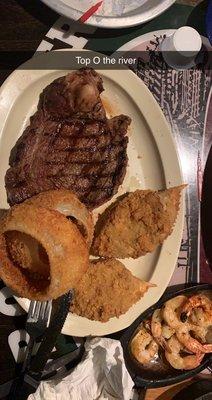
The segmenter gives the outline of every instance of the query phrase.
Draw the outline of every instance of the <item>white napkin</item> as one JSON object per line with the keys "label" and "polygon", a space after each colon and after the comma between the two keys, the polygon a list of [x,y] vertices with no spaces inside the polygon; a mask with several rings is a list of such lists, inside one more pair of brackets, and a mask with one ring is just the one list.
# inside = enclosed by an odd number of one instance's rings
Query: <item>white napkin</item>
{"label": "white napkin", "polygon": [[93,338],[87,340],[85,344],[85,354],[82,361],[78,365],[70,374],[59,381],[54,380],[41,383],[35,394],[29,395],[28,400],[136,400],[137,396],[133,390],[133,382],[125,366],[123,358],[123,353],[121,345],[119,341],[106,338]]}

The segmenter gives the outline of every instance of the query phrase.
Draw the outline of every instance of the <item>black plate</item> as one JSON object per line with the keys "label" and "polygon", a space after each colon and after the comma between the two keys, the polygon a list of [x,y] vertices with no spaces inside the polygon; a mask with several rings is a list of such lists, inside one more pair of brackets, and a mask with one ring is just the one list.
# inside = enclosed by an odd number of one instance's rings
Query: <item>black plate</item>
{"label": "black plate", "polygon": [[192,370],[186,371],[182,371],[176,370],[170,367],[164,370],[164,369],[159,370],[159,369],[154,370],[154,368],[147,368],[138,363],[135,359],[131,354],[129,348],[129,344],[136,330],[141,323],[143,321],[152,315],[155,309],[159,308],[168,300],[181,294],[192,294],[196,292],[212,289],[212,285],[208,284],[196,284],[194,286],[177,290],[171,293],[165,294],[157,303],[141,314],[127,330],[121,338],[121,342],[123,349],[126,366],[132,378],[135,383],[136,387],[151,388],[161,387],[178,383],[189,378],[190,378],[206,368],[212,361],[212,354],[206,354],[200,365],[196,368]]}

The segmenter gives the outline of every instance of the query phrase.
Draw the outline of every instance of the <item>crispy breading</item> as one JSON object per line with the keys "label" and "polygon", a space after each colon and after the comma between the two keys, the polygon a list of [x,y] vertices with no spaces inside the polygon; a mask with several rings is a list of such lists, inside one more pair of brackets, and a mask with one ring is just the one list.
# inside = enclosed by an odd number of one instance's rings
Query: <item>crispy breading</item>
{"label": "crispy breading", "polygon": [[76,195],[69,190],[61,189],[56,190],[51,190],[39,193],[39,194],[28,199],[23,204],[31,204],[37,206],[56,210],[63,214],[67,217],[69,217],[72,222],[76,224],[82,235],[85,239],[87,243],[89,248],[90,248],[93,238],[93,224],[92,215],[87,209],[84,204],[80,202]]}
{"label": "crispy breading", "polygon": [[[57,211],[22,203],[23,204],[10,208],[5,218],[0,221],[0,276],[6,284],[19,295],[30,299],[43,301],[57,298],[74,287],[88,268],[88,249],[84,239],[76,226],[63,215]],[[48,266],[45,267],[45,274],[41,273],[41,270],[37,264],[37,255],[34,261],[35,252],[30,252],[35,239],[45,251],[48,257]],[[14,232],[12,246],[8,246],[8,232]],[[18,231],[17,240],[19,244],[18,249],[14,240]],[[43,264],[43,254],[40,254],[42,257],[41,267]],[[25,233],[21,237],[19,233]],[[23,265],[26,261],[27,265]],[[29,239],[32,238],[33,242]]]}
{"label": "crispy breading", "polygon": [[106,260],[100,260],[92,262],[84,275],[76,287],[75,292],[74,300],[70,310],[74,313],[92,320],[97,320],[102,322],[106,322],[113,317],[118,317],[123,314],[125,314],[132,305],[141,299],[150,286],[154,286],[147,282],[145,282],[132,275],[132,273],[119,261],[115,259],[108,259]]}
{"label": "crispy breading", "polygon": [[6,242],[7,248],[9,255],[14,263],[22,268],[27,269],[36,274],[42,278],[48,278],[49,272],[49,263],[48,256],[43,246],[39,242],[29,235],[22,232],[16,231],[7,231],[4,235]]}
{"label": "crispy breading", "polygon": [[115,205],[107,214],[107,218],[102,219],[102,225],[100,220],[98,224],[99,232],[95,236],[92,252],[95,255],[104,257],[125,258],[136,258],[150,252],[154,251],[156,247],[164,241],[172,232],[173,228],[179,209],[181,192],[185,185],[184,185],[162,191],[138,190],[132,193],[128,193],[122,200],[118,201]]}

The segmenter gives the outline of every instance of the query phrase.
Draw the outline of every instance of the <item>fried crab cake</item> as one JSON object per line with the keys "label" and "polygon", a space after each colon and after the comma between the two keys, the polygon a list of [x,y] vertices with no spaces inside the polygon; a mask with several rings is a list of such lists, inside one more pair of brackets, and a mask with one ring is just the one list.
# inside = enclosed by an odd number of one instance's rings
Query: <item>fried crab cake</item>
{"label": "fried crab cake", "polygon": [[71,312],[89,319],[103,322],[107,322],[111,317],[118,317],[128,311],[130,307],[141,299],[149,287],[154,286],[149,283],[143,281],[132,275],[132,273],[119,261],[115,259],[110,259],[106,260],[99,260],[91,263],[87,271],[80,281],[75,290],[75,294],[73,303],[71,307]]}
{"label": "fried crab cake", "polygon": [[137,190],[133,193],[129,193],[122,199],[115,204],[107,214],[107,218],[104,218],[100,227],[101,220],[98,224],[100,230],[96,233],[93,245],[92,254],[103,257],[112,257],[122,259],[131,257],[135,259],[155,250],[158,245],[162,244],[165,239],[172,233],[173,227],[176,220],[179,209],[181,192],[186,185],[183,185],[162,191],[141,190]]}

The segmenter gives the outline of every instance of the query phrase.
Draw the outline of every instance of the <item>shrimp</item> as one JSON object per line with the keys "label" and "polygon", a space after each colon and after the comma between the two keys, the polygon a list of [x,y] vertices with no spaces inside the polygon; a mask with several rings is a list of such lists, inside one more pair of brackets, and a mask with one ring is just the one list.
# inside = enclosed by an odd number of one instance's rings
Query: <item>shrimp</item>
{"label": "shrimp", "polygon": [[[171,328],[175,329],[177,338],[182,345],[187,349],[193,353],[208,353],[212,352],[212,344],[203,344],[196,339],[191,336],[190,332],[192,332],[198,337],[204,341],[204,337],[206,336],[206,332],[200,327],[193,325],[188,322],[182,322],[178,315],[179,313],[179,309],[187,311],[186,305],[190,299],[184,296],[178,296],[166,302],[163,312],[163,318]],[[194,299],[195,304],[197,304],[197,300]],[[182,311],[180,315],[182,316]]]}
{"label": "shrimp", "polygon": [[190,327],[190,332],[191,330],[195,337],[195,338],[200,339],[202,343],[206,343],[207,340],[206,339],[208,331],[208,329],[207,328],[203,326],[199,326],[194,324],[191,324]]}
{"label": "shrimp", "polygon": [[145,364],[151,361],[154,357],[158,351],[158,346],[156,342],[151,335],[145,328],[142,328],[134,337],[131,342],[131,351],[133,355],[136,359],[138,361],[142,364]]}
{"label": "shrimp", "polygon": [[145,320],[143,324],[144,324],[144,328],[148,331],[147,332],[151,334],[151,319],[147,319],[149,320]]}
{"label": "shrimp", "polygon": [[151,325],[151,331],[153,336],[156,341],[161,347],[165,349],[167,347],[166,340],[167,339],[168,339],[173,335],[175,331],[173,329],[166,325],[163,325],[163,319],[161,309],[156,309],[153,314],[152,316]]}
{"label": "shrimp", "polygon": [[201,308],[200,307],[195,309],[191,312],[189,319],[189,321],[195,325],[200,326],[207,328],[209,328],[212,324],[212,314],[211,316],[207,313]]}
{"label": "shrimp", "polygon": [[189,332],[193,330],[193,327],[188,324],[181,324],[178,328],[176,332],[176,336],[180,343],[187,349],[193,353],[211,353],[212,351],[212,344],[203,344],[198,341],[191,336]]}
{"label": "shrimp", "polygon": [[184,304],[187,299],[187,297],[182,295],[180,295],[167,301],[164,306],[162,313],[163,314],[163,318],[168,325],[169,326],[173,329],[176,330],[182,323],[180,319],[177,314],[177,310]]}
{"label": "shrimp", "polygon": [[171,350],[171,352],[165,351],[165,356],[167,360],[171,365],[173,368],[183,370],[190,370],[198,367],[200,364],[204,356],[205,355],[200,353],[198,354],[187,355],[183,357],[179,354],[183,349],[183,347],[181,343],[180,343],[175,335],[173,335],[168,341],[168,345]]}
{"label": "shrimp", "polygon": [[[212,323],[212,301],[206,296],[202,294],[198,294],[200,295],[195,295],[191,296],[183,306],[182,308],[180,317],[182,322],[186,322],[193,311],[195,311],[196,317],[196,321],[198,325],[210,326]],[[193,319],[194,321],[194,316]]]}
{"label": "shrimp", "polygon": [[169,326],[167,325],[163,325],[162,328],[162,334],[163,338],[167,340],[171,338],[171,337],[175,332],[175,330]]}
{"label": "shrimp", "polygon": [[153,314],[152,316],[151,325],[151,331],[154,338],[164,349],[164,341],[162,337],[162,320],[161,311],[160,309],[156,309]]}

